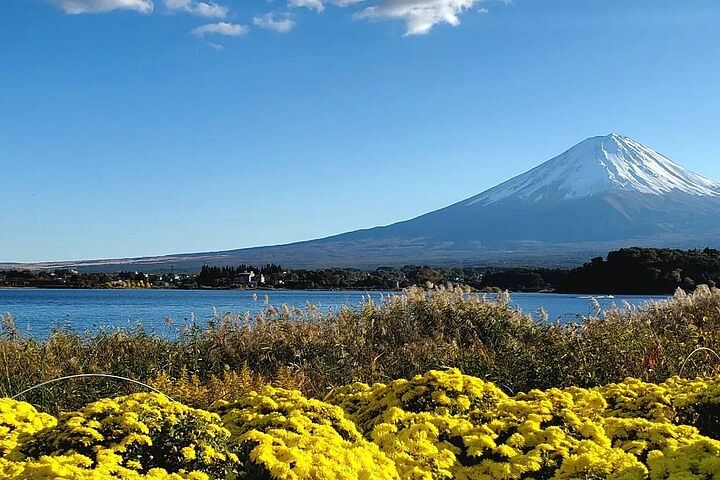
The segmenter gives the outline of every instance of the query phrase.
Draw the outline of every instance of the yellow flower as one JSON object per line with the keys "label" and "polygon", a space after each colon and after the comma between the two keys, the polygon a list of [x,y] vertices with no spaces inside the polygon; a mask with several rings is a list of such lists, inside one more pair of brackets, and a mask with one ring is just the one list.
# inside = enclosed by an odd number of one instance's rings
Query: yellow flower
{"label": "yellow flower", "polygon": [[282,480],[301,479],[399,479],[394,463],[387,458],[377,446],[362,438],[354,425],[340,408],[321,401],[305,398],[300,392],[268,387],[258,393],[252,393],[235,402],[218,402],[212,409],[222,415],[223,422],[232,433],[232,440],[240,445],[249,454],[243,460],[268,473],[274,478]]}
{"label": "yellow flower", "polygon": [[491,383],[447,369],[376,385],[354,384],[338,388],[323,401],[305,398],[300,392],[269,387],[239,397],[235,402],[217,402],[209,411],[194,409],[155,394],[139,394],[96,401],[75,412],[62,413],[57,419],[38,412],[29,404],[0,398],[0,479],[133,480],[196,480],[253,478],[260,480],[440,480],[602,479],[625,480],[720,480],[720,447],[717,412],[720,408],[720,379],[672,379],[656,385],[633,379],[593,389],[576,388],[536,390],[509,397]]}

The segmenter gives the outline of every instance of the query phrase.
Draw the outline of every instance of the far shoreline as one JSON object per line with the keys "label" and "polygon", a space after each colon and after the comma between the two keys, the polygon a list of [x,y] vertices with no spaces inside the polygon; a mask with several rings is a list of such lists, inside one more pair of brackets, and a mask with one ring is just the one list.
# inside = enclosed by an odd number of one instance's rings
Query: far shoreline
{"label": "far shoreline", "polygon": [[680,289],[690,293],[702,284],[712,288],[720,285],[720,249],[689,250],[631,247],[607,253],[607,258],[597,257],[576,268],[517,266],[433,266],[427,265],[379,266],[375,270],[347,267],[329,267],[313,269],[289,268],[277,264],[222,266],[204,265],[197,271],[121,271],[99,272],[68,268],[49,270],[0,270],[0,287],[62,289],[125,289],[259,291],[376,291],[399,292],[412,286],[427,287],[460,285],[481,293],[541,293],[598,295],[671,295]]}
{"label": "far shoreline", "polygon": [[[251,288],[238,288],[208,287],[198,288],[162,287],[140,288],[135,287],[121,288],[117,287],[109,288],[100,287],[50,286],[0,286],[0,291],[15,290],[72,290],[95,291],[218,291],[229,292],[233,291],[240,292],[325,292],[377,292],[398,294],[411,287],[406,287],[398,289],[345,287],[331,288],[277,288],[273,287]],[[532,290],[516,290],[490,289],[480,290],[465,286],[470,289],[468,293],[483,295],[496,295],[504,293],[515,294],[567,295],[594,297],[633,296],[672,296],[674,292],[607,292],[597,292],[591,293],[580,291]]]}

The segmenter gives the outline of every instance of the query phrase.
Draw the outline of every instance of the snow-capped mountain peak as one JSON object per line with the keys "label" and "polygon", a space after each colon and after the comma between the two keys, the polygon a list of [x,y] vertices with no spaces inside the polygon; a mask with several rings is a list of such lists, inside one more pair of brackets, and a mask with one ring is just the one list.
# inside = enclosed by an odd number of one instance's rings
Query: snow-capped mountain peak
{"label": "snow-capped mountain peak", "polygon": [[523,174],[509,180],[466,201],[465,205],[487,205],[510,198],[532,203],[544,200],[563,200],[586,197],[612,191],[626,191],[657,195],[665,195],[675,192],[698,196],[720,197],[720,184],[685,169],[660,153],[627,137],[614,133],[609,135],[588,138],[556,157]]}

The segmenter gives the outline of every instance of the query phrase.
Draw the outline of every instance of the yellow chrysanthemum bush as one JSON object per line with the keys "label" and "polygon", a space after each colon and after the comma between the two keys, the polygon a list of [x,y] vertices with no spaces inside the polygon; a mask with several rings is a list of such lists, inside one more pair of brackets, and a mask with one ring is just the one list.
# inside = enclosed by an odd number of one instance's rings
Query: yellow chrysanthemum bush
{"label": "yellow chrysanthemum bush", "polygon": [[605,478],[609,477],[642,478],[646,470],[637,458],[619,449],[613,449],[604,429],[602,414],[606,404],[600,393],[576,388],[566,390],[552,389],[545,391],[534,390],[526,394],[521,394],[501,404],[487,425],[493,433],[495,445],[481,454],[490,457],[489,461],[480,460],[483,470],[502,478],[521,478],[529,476],[533,478]]}
{"label": "yellow chrysanthemum bush", "polygon": [[671,423],[679,425],[692,425],[697,427],[703,435],[720,440],[720,377],[708,379],[687,379],[673,377],[660,384],[647,383],[634,379],[628,379],[619,383],[606,385],[598,388],[609,404],[605,415],[626,418],[642,418],[654,421]]}
{"label": "yellow chrysanthemum bush", "polygon": [[306,398],[298,391],[262,385],[252,393],[229,392],[230,401],[216,401],[208,411],[191,408],[159,394],[136,394],[93,402],[74,412],[62,413],[56,418],[40,412],[27,403],[0,398],[0,479],[44,479],[205,480],[216,479],[261,480],[399,479],[522,480],[616,479],[621,480],[720,480],[720,444],[717,415],[720,398],[720,379],[683,379],[675,377],[657,385],[632,379],[591,389],[577,388],[535,390],[510,396],[491,383],[452,369],[371,385],[357,383],[333,389],[324,400]]}
{"label": "yellow chrysanthemum bush", "polygon": [[366,436],[374,441],[394,461],[401,476],[412,479],[518,479],[623,478],[627,479],[664,478],[665,473],[682,471],[677,462],[686,462],[686,473],[696,472],[696,478],[720,478],[720,471],[715,466],[716,441],[700,435],[696,427],[672,424],[682,420],[676,413],[684,405],[698,406],[709,402],[707,392],[713,390],[693,382],[674,380],[678,383],[693,383],[692,394],[680,395],[680,390],[669,385],[653,385],[629,379],[620,384],[590,390],[579,388],[536,390],[509,397],[492,384],[462,374],[455,369],[442,372],[431,372],[411,379],[371,385],[355,384],[337,389],[328,396],[329,401],[342,406],[358,424]]}
{"label": "yellow chrysanthemum bush", "polygon": [[635,379],[629,378],[620,383],[610,384],[598,388],[597,391],[601,393],[608,405],[604,416],[609,417],[632,418],[641,418],[657,422],[674,422],[677,414],[671,396],[671,392],[665,384],[656,384],[648,383]]}
{"label": "yellow chrysanthemum bush", "polygon": [[671,393],[672,402],[677,412],[676,423],[695,425],[701,433],[714,439],[720,440],[720,377],[709,379],[695,379],[691,380],[674,377],[663,383]]}
{"label": "yellow chrysanthemum bush", "polygon": [[579,389],[569,392],[554,390],[546,392],[534,391],[511,399],[493,384],[451,370],[443,372],[434,371],[407,381],[396,381],[389,384],[366,387],[355,385],[331,394],[329,399],[353,410],[351,417],[364,427],[366,433],[395,462],[402,477],[412,479],[464,479],[577,478],[606,477],[612,474],[634,475],[640,479],[646,470],[635,457],[620,450],[614,450],[599,423],[606,404],[600,394]]}
{"label": "yellow chrysanthemum bush", "polygon": [[632,454],[644,461],[649,453],[653,451],[672,451],[692,444],[700,440],[714,441],[700,435],[695,427],[682,425],[675,425],[668,423],[654,422],[639,418],[624,418],[610,417],[603,421],[605,433],[612,443],[613,447]]}
{"label": "yellow chrysanthemum bush", "polygon": [[4,480],[106,480],[111,479],[134,480],[210,480],[211,476],[199,471],[171,473],[162,468],[154,468],[145,473],[113,465],[113,461],[96,464],[88,457],[78,454],[70,454],[68,455],[44,456],[38,459],[28,459],[24,461],[9,461],[5,459],[0,459],[0,477]]}
{"label": "yellow chrysanthemum bush", "polygon": [[241,459],[245,465],[245,479],[278,479],[282,480],[301,479],[400,479],[393,463],[380,450],[378,446],[364,439],[353,422],[348,419],[341,408],[315,399],[307,399],[298,391],[267,387],[256,393],[251,393],[234,402],[218,401],[211,409],[220,414],[223,422],[231,432],[233,441],[242,446]]}
{"label": "yellow chrysanthemum bush", "polygon": [[466,454],[463,443],[463,436],[485,438],[489,431],[484,427],[477,427],[465,416],[471,412],[490,414],[508,396],[494,385],[474,377],[462,375],[456,368],[446,371],[431,371],[408,380],[401,379],[385,384],[380,383],[370,386],[358,383],[336,389],[326,399],[342,407],[356,423],[365,436],[375,442],[395,463],[402,478],[455,478],[458,474],[457,467],[461,467],[458,458]]}
{"label": "yellow chrysanthemum bush", "polygon": [[63,457],[72,464],[72,458],[80,459],[76,463],[78,468],[92,469],[122,477],[138,473],[145,474],[155,471],[184,474],[190,472],[198,472],[221,478],[237,474],[241,468],[236,452],[236,446],[230,442],[230,432],[221,424],[219,416],[203,410],[193,409],[159,394],[142,393],[93,402],[77,412],[64,413],[59,416],[57,425],[40,431],[18,446],[18,452],[30,461],[37,460],[41,462],[48,457]]}
{"label": "yellow chrysanthemum bush", "polygon": [[28,436],[46,428],[56,425],[57,421],[53,416],[39,412],[31,405],[27,403],[5,398],[0,399],[0,456],[4,457],[15,449],[17,445],[19,436]]}
{"label": "yellow chrysanthemum bush", "polygon": [[492,412],[500,402],[508,398],[504,392],[492,383],[470,376],[461,374],[456,368],[443,371],[430,371],[422,375],[418,375],[409,380],[399,379],[386,384],[378,383],[371,386],[358,383],[335,389],[328,396],[326,400],[343,408],[357,424],[363,433],[368,434],[376,424],[384,422],[386,416],[391,409],[398,408],[406,412],[418,413],[429,412],[441,415],[453,415],[470,412]]}
{"label": "yellow chrysanthemum bush", "polygon": [[647,463],[650,469],[650,480],[678,480],[682,479],[705,480],[717,480],[720,476],[720,443],[706,438],[700,438],[690,444],[667,450],[654,450],[648,453]]}

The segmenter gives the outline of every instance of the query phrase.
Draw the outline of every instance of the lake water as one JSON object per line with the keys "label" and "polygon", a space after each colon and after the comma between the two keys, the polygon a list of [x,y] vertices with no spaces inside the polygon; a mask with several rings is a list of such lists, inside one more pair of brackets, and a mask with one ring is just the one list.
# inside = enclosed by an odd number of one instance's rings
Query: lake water
{"label": "lake water", "polygon": [[[344,291],[281,291],[213,290],[147,290],[141,289],[89,290],[33,289],[0,289],[0,314],[10,313],[21,331],[31,336],[44,337],[54,328],[67,327],[81,331],[109,327],[132,328],[139,322],[148,328],[163,334],[169,334],[180,325],[187,324],[193,319],[202,324],[217,315],[248,312],[253,315],[267,308],[266,301],[278,309],[283,303],[290,307],[303,308],[310,302],[324,311],[338,310],[343,306],[356,307],[369,295],[379,302],[382,292]],[[512,305],[537,317],[540,307],[548,312],[550,320],[570,321],[580,316],[594,313],[589,296],[539,293],[516,293],[511,295]],[[616,296],[615,298],[595,297],[605,310],[614,304],[620,307],[626,302],[636,307],[650,300],[663,300],[668,296]],[[169,327],[166,321],[168,317],[173,319],[174,327]]]}

